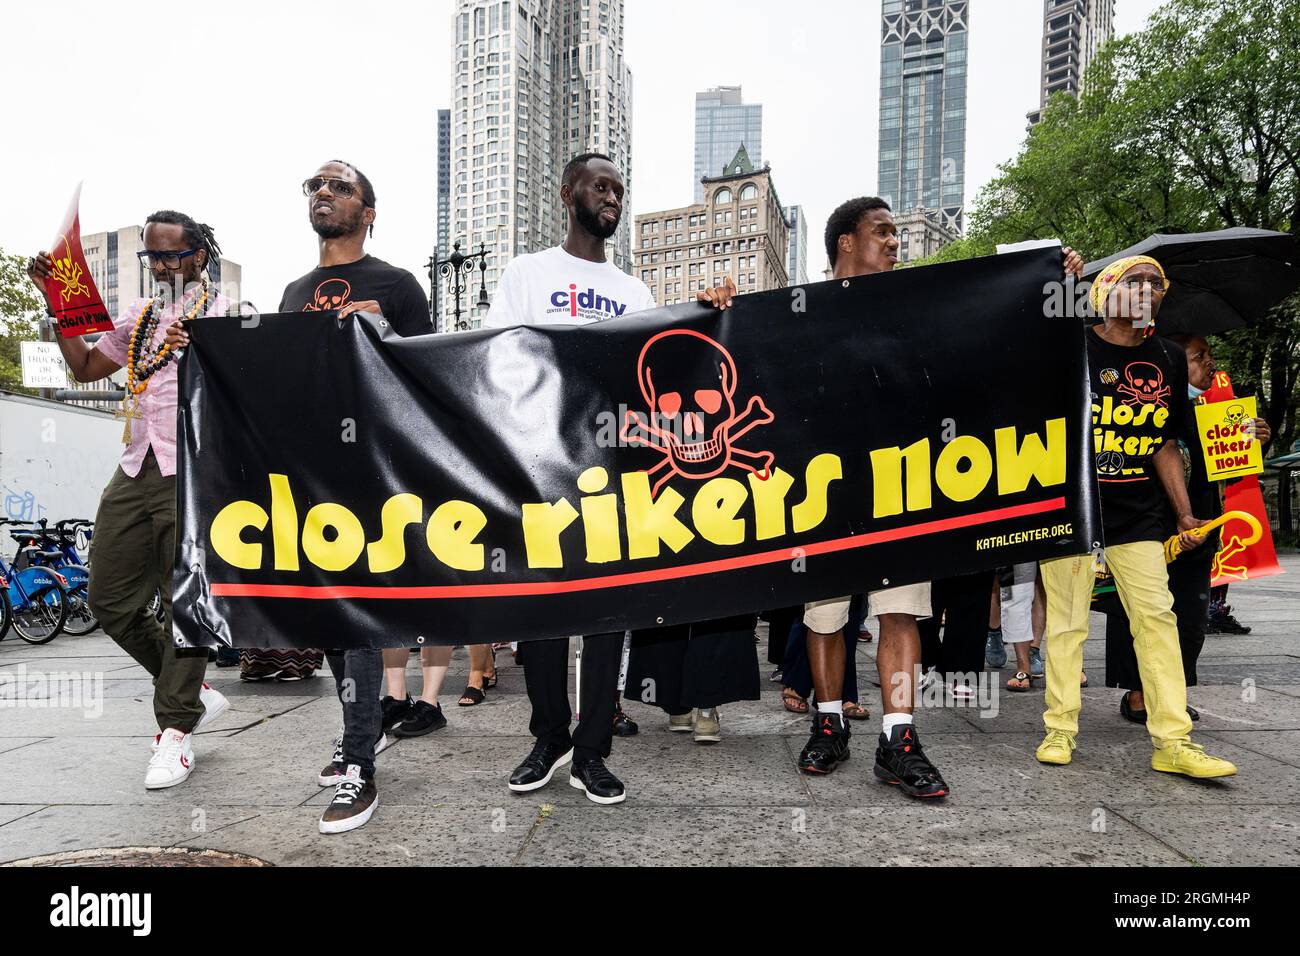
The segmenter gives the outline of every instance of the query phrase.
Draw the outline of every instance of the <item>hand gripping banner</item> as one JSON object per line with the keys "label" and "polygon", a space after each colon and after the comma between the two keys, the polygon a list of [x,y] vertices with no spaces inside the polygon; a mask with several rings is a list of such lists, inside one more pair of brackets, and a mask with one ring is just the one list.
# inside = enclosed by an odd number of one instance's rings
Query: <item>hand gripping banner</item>
{"label": "hand gripping banner", "polygon": [[1098,540],[1083,327],[1078,319],[1050,317],[1049,297],[1061,278],[1060,251],[1047,249],[742,296],[725,313],[688,303],[587,326],[535,326],[401,339],[379,317],[359,316],[339,322],[329,313],[204,318],[190,323],[192,343],[181,364],[178,485],[180,515],[172,613],[177,640],[194,645],[309,647],[409,646],[545,638],[710,619],[1086,551]]}

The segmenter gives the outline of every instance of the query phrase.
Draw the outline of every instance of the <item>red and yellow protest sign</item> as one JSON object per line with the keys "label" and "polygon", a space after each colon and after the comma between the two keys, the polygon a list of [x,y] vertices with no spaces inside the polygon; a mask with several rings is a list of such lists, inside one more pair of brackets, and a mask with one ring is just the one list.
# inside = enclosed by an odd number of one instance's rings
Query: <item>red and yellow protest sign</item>
{"label": "red and yellow protest sign", "polygon": [[109,331],[114,327],[89,271],[80,241],[79,209],[80,183],[70,203],[57,237],[51,245],[50,256],[53,261],[53,271],[44,283],[46,294],[54,313],[59,334],[65,338],[77,337],[88,333]]}
{"label": "red and yellow protest sign", "polygon": [[[1256,541],[1253,527],[1242,521],[1230,521],[1222,528],[1220,548],[1215,556],[1211,572],[1211,586],[1217,586],[1284,573],[1278,562],[1257,473],[1245,473],[1242,478],[1225,481],[1224,512],[1243,512],[1253,517],[1262,530]],[[1236,399],[1228,373],[1217,371],[1211,386],[1201,397],[1203,405],[1197,405],[1198,422],[1203,438],[1205,429],[1201,424],[1200,413],[1203,408],[1226,407],[1239,402],[1243,407],[1242,423],[1256,416],[1255,398]],[[1210,477],[1214,479],[1212,458],[1207,455],[1206,462]],[[1263,456],[1258,442],[1252,442],[1255,454]]]}
{"label": "red and yellow protest sign", "polygon": [[1256,399],[1251,396],[1195,406],[1195,411],[1198,434],[1205,461],[1208,480],[1215,481],[1263,473],[1263,457],[1260,443],[1254,439],[1252,422],[1256,417]]}
{"label": "red and yellow protest sign", "polygon": [[1222,531],[1220,549],[1215,556],[1211,572],[1211,586],[1218,586],[1235,582],[1241,582],[1284,573],[1278,562],[1258,478],[1251,475],[1227,485],[1225,495],[1225,509],[1229,512],[1245,512],[1260,521],[1262,532],[1258,540],[1251,543],[1252,529],[1243,522],[1228,523]]}

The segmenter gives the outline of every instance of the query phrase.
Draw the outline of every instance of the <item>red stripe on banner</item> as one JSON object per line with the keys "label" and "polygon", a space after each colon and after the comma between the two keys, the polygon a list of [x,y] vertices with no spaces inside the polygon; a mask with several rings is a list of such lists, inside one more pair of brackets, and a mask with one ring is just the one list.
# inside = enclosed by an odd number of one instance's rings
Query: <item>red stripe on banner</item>
{"label": "red stripe on banner", "polygon": [[1060,510],[1066,507],[1065,497],[883,531],[856,535],[824,542],[675,567],[556,582],[430,586],[311,586],[264,584],[212,584],[210,593],[215,597],[248,597],[322,599],[358,598],[373,599],[444,599],[551,595],[670,580],[741,569],[790,560],[797,551],[807,556],[844,551],[881,543]]}

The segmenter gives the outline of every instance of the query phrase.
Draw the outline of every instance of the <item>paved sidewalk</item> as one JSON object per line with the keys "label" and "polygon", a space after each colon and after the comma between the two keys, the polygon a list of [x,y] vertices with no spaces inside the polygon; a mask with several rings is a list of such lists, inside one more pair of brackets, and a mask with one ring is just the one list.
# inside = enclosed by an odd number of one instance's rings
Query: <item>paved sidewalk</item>
{"label": "paved sidewalk", "polygon": [[[380,807],[370,824],[348,835],[321,837],[316,823],[329,794],[314,783],[341,720],[329,677],[281,685],[242,684],[231,669],[208,668],[211,682],[231,698],[232,709],[196,742],[197,768],[187,783],[167,791],[147,792],[142,786],[153,724],[149,678],[102,633],[31,648],[10,635],[0,646],[0,675],[82,672],[102,679],[102,709],[0,707],[0,861],[97,847],[186,846],[236,851],[279,864],[588,864],[790,864],[1298,865],[1300,854],[1300,556],[1282,558],[1289,574],[1232,589],[1235,614],[1255,631],[1247,637],[1209,636],[1191,700],[1203,713],[1194,738],[1239,765],[1240,775],[1224,782],[1196,782],[1151,772],[1148,736],[1118,716],[1119,691],[1105,689],[1100,617],[1094,616],[1079,750],[1069,768],[1041,767],[1032,756],[1041,735],[1042,692],[998,695],[996,718],[973,709],[929,708],[917,716],[924,743],[955,791],[943,804],[913,802],[870,775],[879,711],[873,644],[858,644],[857,667],[873,719],[854,725],[853,759],[829,778],[805,779],[794,769],[807,721],[781,710],[778,685],[764,682],[763,700],[723,708],[723,743],[707,747],[668,733],[661,713],[635,701],[626,707],[643,728],[639,737],[617,740],[610,764],[629,787],[626,804],[596,807],[560,775],[547,789],[517,797],[505,789],[507,775],[530,747],[522,671],[501,654],[501,684],[476,708],[455,706],[466,670],[464,651],[457,652],[442,698],[451,725],[431,736],[399,743],[379,758]],[[414,654],[408,678],[418,692],[419,674]],[[16,695],[13,680],[0,684],[0,698]],[[756,648],[766,678],[765,648]]]}

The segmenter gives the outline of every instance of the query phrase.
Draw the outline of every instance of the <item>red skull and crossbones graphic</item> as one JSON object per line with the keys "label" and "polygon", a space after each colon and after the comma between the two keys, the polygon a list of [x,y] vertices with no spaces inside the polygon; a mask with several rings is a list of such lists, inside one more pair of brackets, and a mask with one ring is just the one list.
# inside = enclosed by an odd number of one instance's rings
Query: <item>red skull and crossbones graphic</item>
{"label": "red skull and crossbones graphic", "polygon": [[1171,391],[1170,387],[1163,385],[1163,374],[1156,365],[1146,362],[1129,363],[1124,372],[1126,382],[1117,386],[1117,392],[1130,396],[1124,400],[1123,404],[1131,406],[1146,404],[1155,404],[1161,407],[1167,407],[1166,399]]}
{"label": "red skull and crossbones graphic", "polygon": [[351,301],[351,291],[349,282],[339,278],[331,278],[323,281],[316,288],[313,295],[313,300],[303,306],[303,311],[322,311],[337,310]]}
{"label": "red skull and crossbones graphic", "polygon": [[670,329],[654,335],[642,348],[637,365],[638,386],[650,412],[648,419],[634,411],[627,411],[620,437],[628,443],[644,445],[662,453],[664,459],[647,471],[652,476],[662,471],[651,491],[654,496],[673,475],[696,480],[712,478],[732,466],[757,474],[762,481],[770,477],[774,455],[769,451],[751,452],[734,446],[734,442],[755,427],[772,422],[774,417],[758,395],[750,398],[743,412],[737,412],[735,402],[737,375],[734,361],[729,352],[712,338],[689,329]]}

